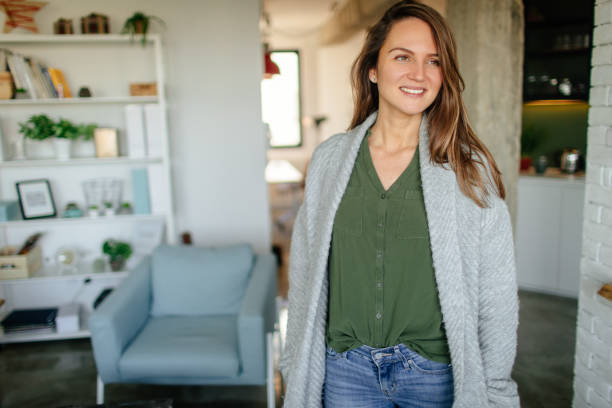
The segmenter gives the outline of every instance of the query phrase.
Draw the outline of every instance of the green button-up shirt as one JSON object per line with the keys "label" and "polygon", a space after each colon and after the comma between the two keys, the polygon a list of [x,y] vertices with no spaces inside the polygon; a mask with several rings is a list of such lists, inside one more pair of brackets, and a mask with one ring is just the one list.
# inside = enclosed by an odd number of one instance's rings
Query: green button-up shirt
{"label": "green button-up shirt", "polygon": [[329,269],[330,286],[327,343],[340,353],[363,345],[380,348],[402,343],[425,357],[435,361],[450,363],[450,358],[434,273],[419,167],[419,153],[417,149],[409,165],[387,191],[382,186],[371,159],[368,142],[369,131],[361,145],[349,182],[334,219]]}

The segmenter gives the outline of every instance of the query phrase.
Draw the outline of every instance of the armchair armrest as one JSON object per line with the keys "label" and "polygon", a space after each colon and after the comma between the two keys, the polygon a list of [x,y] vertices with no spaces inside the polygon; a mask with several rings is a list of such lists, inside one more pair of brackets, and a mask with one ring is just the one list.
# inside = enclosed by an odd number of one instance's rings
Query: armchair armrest
{"label": "armchair armrest", "polygon": [[151,261],[148,255],[138,265],[105,300],[92,314],[88,321],[94,355],[99,374],[104,383],[118,382],[120,378],[118,367],[119,359],[125,347],[141,329],[147,320],[149,315],[151,300]]}
{"label": "armchair armrest", "polygon": [[274,326],[277,319],[276,312],[277,276],[276,258],[271,254],[257,255],[238,317],[238,341],[239,351],[242,367],[242,377],[251,379],[255,382],[264,384],[266,380],[266,333],[274,330]]}

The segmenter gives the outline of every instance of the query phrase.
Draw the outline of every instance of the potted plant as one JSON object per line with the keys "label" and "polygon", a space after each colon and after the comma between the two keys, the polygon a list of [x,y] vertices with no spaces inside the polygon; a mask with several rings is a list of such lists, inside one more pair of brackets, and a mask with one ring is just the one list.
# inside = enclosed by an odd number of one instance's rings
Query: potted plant
{"label": "potted plant", "polygon": [[53,137],[53,139],[57,160],[66,160],[70,158],[70,142],[82,137],[85,141],[93,138],[93,131],[98,126],[94,124],[80,125],[75,125],[70,120],[62,119],[56,122],[45,114],[32,115],[27,121],[19,124],[20,127],[19,132],[24,135],[24,138],[33,140],[42,141]]}
{"label": "potted plant", "polygon": [[54,136],[53,120],[46,115],[42,114],[32,116],[25,122],[19,122],[19,132],[24,135],[24,138],[41,141]]}
{"label": "potted plant", "polygon": [[133,208],[130,202],[123,202],[120,206],[117,212],[118,214],[127,215],[132,214],[133,212]]}
{"label": "potted plant", "polygon": [[545,137],[545,133],[533,126],[525,126],[522,130],[520,141],[520,152],[521,156],[520,161],[520,171],[527,171],[531,167],[532,161],[532,156],[537,148],[541,145]]}
{"label": "potted plant", "polygon": [[104,214],[108,216],[115,215],[115,210],[113,207],[113,203],[110,201],[106,201],[103,203],[104,207]]}
{"label": "potted plant", "polygon": [[29,99],[29,95],[26,90],[27,89],[21,88],[16,88],[15,91],[15,99]]}
{"label": "potted plant", "polygon": [[110,265],[112,271],[120,271],[124,267],[125,263],[132,253],[132,249],[129,243],[111,239],[104,241],[102,248],[103,253],[109,256]]}
{"label": "potted plant", "polygon": [[99,208],[98,206],[94,204],[95,205],[90,205],[88,208],[88,216],[90,217],[94,217],[94,218],[99,216]]}
{"label": "potted plant", "polygon": [[53,134],[56,153],[56,158],[59,160],[68,160],[70,157],[71,141],[77,139],[79,135],[77,127],[71,122],[61,118],[59,121],[53,124]]}
{"label": "potted plant", "polygon": [[132,42],[135,34],[142,34],[142,45],[145,46],[146,42],[146,35],[151,21],[157,21],[165,27],[165,22],[161,18],[154,16],[150,15],[146,15],[142,12],[135,12],[131,17],[127,19],[121,31],[121,34],[130,34]]}

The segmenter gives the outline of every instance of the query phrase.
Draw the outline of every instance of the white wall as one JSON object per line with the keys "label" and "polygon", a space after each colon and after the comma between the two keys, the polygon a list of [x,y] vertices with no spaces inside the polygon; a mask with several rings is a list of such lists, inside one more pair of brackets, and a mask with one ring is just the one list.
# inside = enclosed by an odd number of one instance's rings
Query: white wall
{"label": "white wall", "polygon": [[596,293],[604,283],[612,282],[612,0],[598,0],[595,9],[595,26],[593,38],[594,46],[592,60],[589,123],[587,138],[587,162],[581,270],[581,284],[578,315],[573,406],[577,408],[588,407],[612,407],[612,303]]}
{"label": "white wall", "polygon": [[303,145],[299,148],[270,149],[267,156],[272,159],[289,159],[300,171],[304,170],[307,162],[316,146],[322,141],[334,134],[346,131],[352,117],[353,106],[350,82],[350,68],[361,48],[365,35],[365,31],[361,31],[349,40],[341,44],[330,46],[322,46],[318,44],[318,37],[316,33],[303,36],[284,36],[280,34],[271,34],[268,40],[272,49],[299,49],[301,59],[302,111],[302,117],[322,115],[328,118],[317,130],[314,126],[303,125]]}
{"label": "white wall", "polygon": [[[266,141],[261,121],[260,86],[263,60],[259,28],[260,2],[256,0],[129,0],[83,1],[53,0],[34,16],[41,33],[52,34],[53,22],[61,17],[73,19],[75,31],[80,34],[80,17],[95,11],[109,16],[111,33],[118,33],[126,19],[136,10],[161,17],[167,24],[164,39],[168,105],[168,120],[173,171],[175,208],[177,219],[177,232],[190,231],[197,245],[250,242],[258,252],[270,250],[270,225],[266,184],[264,180]],[[4,24],[4,15],[0,15],[0,24]],[[160,31],[154,25],[153,32]]]}
{"label": "white wall", "polygon": [[345,42],[341,44],[321,47],[319,51],[319,68],[320,72],[318,84],[319,90],[319,104],[321,111],[329,115],[329,120],[325,122],[321,128],[325,139],[336,133],[345,132],[350,124],[353,112],[353,103],[350,76],[351,66],[358,55],[364,43],[366,31],[362,29]]}

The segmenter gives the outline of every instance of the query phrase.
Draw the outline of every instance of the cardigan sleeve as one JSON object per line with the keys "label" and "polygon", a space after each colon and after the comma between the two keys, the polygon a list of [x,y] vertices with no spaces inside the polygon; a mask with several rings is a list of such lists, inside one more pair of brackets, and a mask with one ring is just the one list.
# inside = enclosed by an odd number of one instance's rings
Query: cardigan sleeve
{"label": "cardigan sleeve", "polygon": [[488,399],[491,407],[520,407],[516,383],[510,377],[516,354],[518,318],[518,299],[514,247],[511,222],[505,202],[494,195],[490,200],[490,207],[483,210],[481,222],[480,253],[479,286],[479,308],[478,331]]}
{"label": "cardigan sleeve", "polygon": [[289,278],[288,309],[288,313],[286,333],[286,337],[279,361],[279,368],[286,384],[288,384],[292,367],[295,361],[299,340],[299,331],[301,320],[304,315],[305,301],[305,284],[304,280],[306,272],[309,268],[308,247],[306,220],[306,209],[304,203],[299,210],[294,223],[290,251]]}

